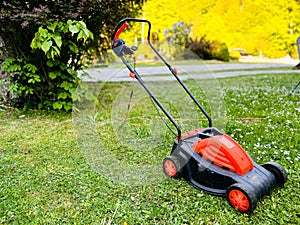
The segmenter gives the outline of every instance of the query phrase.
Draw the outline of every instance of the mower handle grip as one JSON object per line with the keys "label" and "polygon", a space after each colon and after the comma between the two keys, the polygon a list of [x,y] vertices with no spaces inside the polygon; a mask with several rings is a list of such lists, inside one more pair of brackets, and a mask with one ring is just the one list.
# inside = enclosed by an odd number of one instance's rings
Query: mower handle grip
{"label": "mower handle grip", "polygon": [[119,39],[119,35],[124,31],[129,24],[127,23],[130,22],[134,22],[147,23],[149,27],[148,29],[147,40],[150,41],[150,35],[151,25],[150,21],[144,19],[130,18],[122,18],[124,19],[120,20],[111,38],[111,40],[112,42],[118,39]]}
{"label": "mower handle grip", "polygon": [[129,24],[126,22],[119,28],[119,29],[115,34],[113,40],[115,40],[119,39],[119,35],[124,31]]}

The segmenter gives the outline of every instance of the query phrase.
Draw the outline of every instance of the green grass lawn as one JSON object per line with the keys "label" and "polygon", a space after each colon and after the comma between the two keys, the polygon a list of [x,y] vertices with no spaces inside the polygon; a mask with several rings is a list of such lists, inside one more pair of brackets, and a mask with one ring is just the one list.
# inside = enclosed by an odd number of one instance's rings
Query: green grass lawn
{"label": "green grass lawn", "polygon": [[[260,164],[271,160],[279,163],[288,170],[288,180],[284,188],[277,188],[259,202],[254,212],[250,215],[242,214],[229,206],[225,199],[207,194],[194,188],[184,181],[165,178],[160,167],[164,157],[168,155],[171,148],[174,136],[164,125],[151,102],[137,84],[128,117],[125,122],[127,103],[131,88],[130,83],[109,83],[102,85],[99,91],[99,104],[91,109],[88,104],[78,106],[79,111],[69,114],[51,112],[35,111],[26,112],[0,109],[0,224],[196,224],[300,224],[300,102],[299,89],[292,97],[287,94],[300,78],[299,74],[276,74],[238,77],[215,80],[187,81],[189,87],[212,115],[216,125],[234,138],[244,147],[254,160]],[[177,120],[184,131],[201,126],[208,126],[204,118],[171,82],[149,85],[160,98],[162,102]],[[113,161],[109,161],[102,152],[111,154]],[[144,178],[130,176],[139,174],[140,167]],[[143,171],[146,167],[154,170]]]}

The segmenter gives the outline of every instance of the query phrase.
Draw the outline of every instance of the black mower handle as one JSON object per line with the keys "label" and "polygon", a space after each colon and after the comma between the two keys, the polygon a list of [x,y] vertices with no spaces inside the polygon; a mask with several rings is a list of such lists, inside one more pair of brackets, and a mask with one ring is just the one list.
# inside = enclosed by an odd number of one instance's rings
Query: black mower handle
{"label": "black mower handle", "polygon": [[149,27],[148,30],[147,38],[148,42],[150,39],[150,35],[151,25],[150,21],[144,19],[132,18],[122,18],[124,19],[120,20],[111,38],[112,43],[113,42],[119,39],[119,35],[125,30],[128,25],[128,22],[134,22],[147,23]]}
{"label": "black mower handle", "polygon": [[176,79],[199,108],[204,114],[208,120],[209,124],[209,127],[212,127],[212,121],[210,117],[203,107],[196,99],[185,85],[177,75],[177,70],[171,67],[154,46],[151,44],[150,39],[151,24],[149,20],[134,18],[123,18],[118,24],[111,38],[112,48],[115,54],[120,57],[123,62],[129,70],[144,88],[148,93],[151,98],[159,107],[164,113],[176,128],[178,133],[177,137],[180,139],[181,137],[181,131],[178,125],[175,121],[158,100],[152,93],[141,78],[134,68],[131,67],[124,57],[126,55],[132,55],[134,50],[126,45],[122,39],[119,39],[120,34],[125,30],[128,25],[128,22],[132,22],[147,23],[148,27],[147,40],[150,47],[169,69]]}

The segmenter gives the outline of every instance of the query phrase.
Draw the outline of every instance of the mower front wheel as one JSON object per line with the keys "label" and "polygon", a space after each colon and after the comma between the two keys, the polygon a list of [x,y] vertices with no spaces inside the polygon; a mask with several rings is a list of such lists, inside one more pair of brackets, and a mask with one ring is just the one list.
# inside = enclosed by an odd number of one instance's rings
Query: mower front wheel
{"label": "mower front wheel", "polygon": [[254,193],[248,188],[240,183],[237,183],[232,185],[227,189],[226,194],[227,199],[230,205],[238,210],[243,213],[251,213],[255,208],[257,204],[257,199]]}
{"label": "mower front wheel", "polygon": [[163,162],[163,170],[166,175],[171,178],[179,178],[181,170],[180,163],[177,156],[169,156],[165,158]]}

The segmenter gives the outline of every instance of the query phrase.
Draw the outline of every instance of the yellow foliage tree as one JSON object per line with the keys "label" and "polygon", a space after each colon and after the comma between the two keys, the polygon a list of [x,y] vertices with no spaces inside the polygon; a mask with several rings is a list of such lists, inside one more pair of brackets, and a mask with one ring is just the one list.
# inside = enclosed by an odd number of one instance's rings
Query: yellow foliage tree
{"label": "yellow foliage tree", "polygon": [[263,54],[270,57],[281,57],[287,54],[293,55],[295,50],[295,40],[300,34],[300,19],[299,15],[300,7],[300,2],[296,0],[271,0],[267,1],[263,0],[189,0],[184,1],[176,0],[171,1],[167,0],[148,0],[143,9],[145,17],[153,23],[153,31],[158,33],[161,41],[163,37],[164,30],[171,27],[175,23],[182,20],[188,24],[192,24],[192,31],[190,35],[193,39],[205,36],[209,40],[215,40],[226,43],[229,48],[243,48],[254,54]]}

